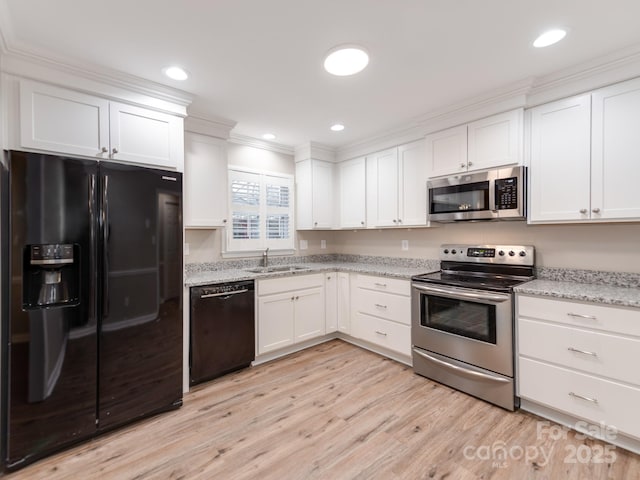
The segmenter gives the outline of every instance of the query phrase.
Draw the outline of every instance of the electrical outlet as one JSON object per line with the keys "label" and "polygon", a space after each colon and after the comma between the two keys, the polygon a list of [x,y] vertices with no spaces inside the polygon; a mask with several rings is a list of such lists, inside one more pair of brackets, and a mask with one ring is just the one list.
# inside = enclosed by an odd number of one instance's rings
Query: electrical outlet
{"label": "electrical outlet", "polygon": [[322,249],[326,249],[326,240],[321,240],[320,243],[320,248]]}
{"label": "electrical outlet", "polygon": [[401,246],[402,250],[407,251],[409,250],[409,244],[408,240],[402,240],[401,242]]}
{"label": "electrical outlet", "polygon": [[299,246],[300,250],[307,250],[308,248],[308,241],[306,240],[300,240],[299,242]]}

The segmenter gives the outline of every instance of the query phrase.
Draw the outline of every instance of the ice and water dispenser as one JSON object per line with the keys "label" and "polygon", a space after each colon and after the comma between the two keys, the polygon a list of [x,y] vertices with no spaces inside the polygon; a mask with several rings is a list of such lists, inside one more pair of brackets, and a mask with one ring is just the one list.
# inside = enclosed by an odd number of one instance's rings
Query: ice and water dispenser
{"label": "ice and water dispenser", "polygon": [[37,244],[35,245],[27,245],[24,252],[23,269],[24,278],[23,291],[23,309],[29,309],[47,308],[58,306],[70,306],[77,305],[79,301],[79,246],[72,244]]}

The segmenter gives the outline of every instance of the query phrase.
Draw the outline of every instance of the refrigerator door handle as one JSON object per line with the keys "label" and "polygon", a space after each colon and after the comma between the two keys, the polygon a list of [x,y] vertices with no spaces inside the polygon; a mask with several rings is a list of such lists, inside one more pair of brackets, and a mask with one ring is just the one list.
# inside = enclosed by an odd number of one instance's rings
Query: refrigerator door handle
{"label": "refrigerator door handle", "polygon": [[103,244],[102,248],[103,252],[103,289],[102,314],[105,319],[109,314],[109,248],[108,244],[109,238],[109,215],[108,192],[108,184],[109,178],[107,174],[102,177],[102,222]]}
{"label": "refrigerator door handle", "polygon": [[96,230],[97,226],[96,217],[96,175],[92,173],[89,177],[89,182],[88,203],[90,218],[90,275],[89,288],[90,292],[89,301],[89,323],[94,323],[96,319],[96,270],[97,256],[96,249],[97,245]]}

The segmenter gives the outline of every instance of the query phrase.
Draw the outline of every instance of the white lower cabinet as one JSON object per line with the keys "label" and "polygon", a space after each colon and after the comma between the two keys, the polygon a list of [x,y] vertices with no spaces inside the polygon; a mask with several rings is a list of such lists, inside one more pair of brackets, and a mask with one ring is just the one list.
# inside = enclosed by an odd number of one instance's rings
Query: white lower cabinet
{"label": "white lower cabinet", "polygon": [[354,283],[355,287],[351,297],[353,314],[350,333],[353,337],[358,338],[401,354],[407,356],[411,356],[411,326],[410,285],[409,281],[364,275],[357,275]]}
{"label": "white lower cabinet", "polygon": [[351,275],[345,272],[338,272],[337,275],[338,282],[337,289],[337,325],[338,331],[346,334],[350,334],[351,314],[350,291]]}
{"label": "white lower cabinet", "polygon": [[602,423],[616,429],[620,434],[640,440],[640,418],[637,414],[637,406],[640,402],[640,375],[637,366],[640,355],[640,309],[610,306],[582,302],[517,295],[518,392],[521,399],[543,406],[548,411],[553,411],[598,425]]}
{"label": "white lower cabinet", "polygon": [[258,337],[257,342],[259,355],[314,338],[325,334],[325,274],[314,274],[273,279],[258,280],[257,284],[258,300]]}
{"label": "white lower cabinet", "polygon": [[338,330],[338,273],[336,272],[325,273],[325,329],[326,333],[331,333]]}

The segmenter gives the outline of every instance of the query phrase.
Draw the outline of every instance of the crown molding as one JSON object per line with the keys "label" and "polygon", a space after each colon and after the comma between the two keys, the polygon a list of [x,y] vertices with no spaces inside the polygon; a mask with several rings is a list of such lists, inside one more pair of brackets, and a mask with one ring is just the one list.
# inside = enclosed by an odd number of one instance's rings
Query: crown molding
{"label": "crown molding", "polygon": [[242,145],[288,155],[294,155],[294,150],[292,147],[274,142],[267,141],[244,135],[232,132],[231,131],[228,141],[235,144]]}
{"label": "crown molding", "polygon": [[204,115],[189,112],[189,116],[185,118],[185,122],[184,125],[185,131],[219,138],[226,140],[230,138],[231,130],[236,126],[237,122],[220,117],[216,118],[206,117]]}
{"label": "crown molding", "polygon": [[316,142],[311,142],[311,141],[295,147],[295,162],[297,162],[309,159],[313,159],[331,162],[336,162],[336,148]]}

